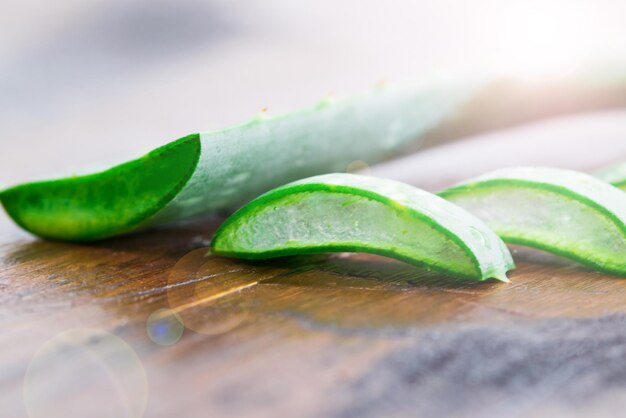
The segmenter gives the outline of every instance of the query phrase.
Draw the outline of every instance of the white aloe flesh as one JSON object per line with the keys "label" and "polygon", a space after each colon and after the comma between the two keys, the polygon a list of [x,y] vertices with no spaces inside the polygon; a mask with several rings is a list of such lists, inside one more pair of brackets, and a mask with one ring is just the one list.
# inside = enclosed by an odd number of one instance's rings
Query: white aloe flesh
{"label": "white aloe flesh", "polygon": [[275,189],[254,200],[232,215],[217,232],[212,243],[212,251],[216,254],[251,259],[262,259],[282,256],[328,252],[366,252],[388,256],[454,276],[478,280],[494,278],[507,282],[506,272],[514,267],[510,254],[504,243],[478,219],[460,208],[428,192],[398,182],[348,174],[331,174],[308,178]]}
{"label": "white aloe flesh", "polygon": [[522,167],[495,171],[468,181],[439,193],[442,197],[468,210],[480,218],[507,242],[533,247],[567,257],[603,272],[626,276],[626,194],[617,188],[590,175],[573,171],[552,168]]}

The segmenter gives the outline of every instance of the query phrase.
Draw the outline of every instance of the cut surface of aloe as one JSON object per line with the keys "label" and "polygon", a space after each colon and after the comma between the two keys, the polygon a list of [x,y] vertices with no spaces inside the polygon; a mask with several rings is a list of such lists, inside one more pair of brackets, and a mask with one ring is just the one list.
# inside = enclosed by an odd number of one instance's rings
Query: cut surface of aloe
{"label": "cut surface of aloe", "polygon": [[609,184],[589,175],[573,171],[550,168],[523,167],[500,170],[475,178],[443,191],[439,195],[477,215],[507,242],[533,247],[560,255],[607,273],[626,275],[626,194]]}
{"label": "cut surface of aloe", "polygon": [[606,181],[623,190],[626,191],[626,163],[623,163],[615,165],[597,171],[594,175],[602,180]]}
{"label": "cut surface of aloe", "polygon": [[395,154],[403,146],[421,139],[470,98],[475,90],[475,86],[466,88],[434,89],[411,88],[407,89],[379,88],[366,95],[347,100],[325,101],[307,109],[276,117],[260,117],[238,126],[207,133],[193,134],[158,149],[141,158],[95,174],[19,185],[0,192],[0,200],[10,216],[25,229],[39,236],[56,239],[83,241],[102,239],[147,227],[223,210],[231,210],[263,192],[284,183],[316,174],[346,170],[346,166],[357,159],[373,163]]}
{"label": "cut surface of aloe", "polygon": [[384,255],[455,276],[477,280],[496,278],[507,282],[506,272],[514,267],[510,254],[504,243],[478,219],[464,210],[432,194],[405,184],[393,181],[348,174],[329,174],[297,181],[270,191],[249,203],[227,219],[216,233],[212,243],[212,250],[214,254],[250,259],[263,259],[282,256],[330,252],[364,252]]}

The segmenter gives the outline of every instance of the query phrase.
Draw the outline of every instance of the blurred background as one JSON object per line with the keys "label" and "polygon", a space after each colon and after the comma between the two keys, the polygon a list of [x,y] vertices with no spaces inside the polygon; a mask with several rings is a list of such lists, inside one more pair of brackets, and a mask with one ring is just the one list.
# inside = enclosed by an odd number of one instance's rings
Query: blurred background
{"label": "blurred background", "polygon": [[[245,120],[267,106],[270,113],[279,113],[309,104],[330,93],[341,96],[364,91],[384,79],[388,83],[424,82],[481,77],[513,77],[531,84],[574,78],[581,74],[595,82],[624,74],[626,55],[626,3],[622,0],[536,0],[514,1],[490,0],[397,0],[392,2],[379,0],[60,0],[52,1],[4,0],[0,20],[0,183],[5,184],[119,162],[191,132],[204,131]],[[623,113],[612,118],[611,136],[626,133]],[[36,166],[29,165],[30,153],[43,153]]]}

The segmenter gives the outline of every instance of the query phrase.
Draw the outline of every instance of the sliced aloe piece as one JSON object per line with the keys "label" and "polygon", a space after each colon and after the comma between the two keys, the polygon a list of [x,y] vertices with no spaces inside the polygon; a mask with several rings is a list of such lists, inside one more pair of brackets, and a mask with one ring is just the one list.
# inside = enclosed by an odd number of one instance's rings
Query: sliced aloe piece
{"label": "sliced aloe piece", "polygon": [[468,210],[480,218],[507,242],[533,247],[560,255],[607,273],[626,275],[626,194],[609,184],[589,175],[573,171],[549,168],[516,168],[496,171],[473,179],[441,192],[440,196]]}
{"label": "sliced aloe piece", "polygon": [[356,159],[374,163],[397,153],[399,148],[409,143],[418,141],[473,96],[477,86],[464,88],[436,89],[401,89],[379,88],[366,95],[349,100],[325,101],[305,110],[277,117],[260,117],[242,125],[207,133],[194,134],[158,149],[141,158],[96,174],[20,185],[0,192],[0,200],[11,217],[25,229],[39,236],[56,239],[86,241],[100,239],[201,214],[233,209],[261,193],[286,182],[317,174],[343,170]]}
{"label": "sliced aloe piece", "polygon": [[399,182],[349,174],[329,174],[297,181],[270,191],[249,203],[227,219],[216,233],[212,243],[212,250],[215,254],[248,259],[263,259],[282,256],[329,252],[364,252],[384,255],[455,276],[477,280],[492,278],[508,281],[505,273],[514,267],[509,251],[501,240],[477,218],[458,207],[430,193]]}
{"label": "sliced aloe piece", "polygon": [[626,191],[626,163],[623,163],[615,165],[600,170],[594,173],[595,176],[605,181],[610,183],[619,188]]}

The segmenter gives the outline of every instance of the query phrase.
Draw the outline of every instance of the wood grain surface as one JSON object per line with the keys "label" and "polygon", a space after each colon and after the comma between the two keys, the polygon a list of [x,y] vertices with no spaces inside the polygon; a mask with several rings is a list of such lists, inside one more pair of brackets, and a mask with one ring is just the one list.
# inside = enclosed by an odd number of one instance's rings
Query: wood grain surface
{"label": "wood grain surface", "polygon": [[[207,255],[207,245],[221,218],[201,220],[95,244],[82,245],[42,241],[21,232],[4,217],[0,221],[0,417],[173,417],[326,417],[409,416],[525,417],[550,416],[619,416],[626,403],[626,325],[621,314],[626,313],[626,281],[600,274],[568,261],[528,249],[513,248],[518,267],[511,275],[511,285],[497,282],[470,283],[432,274],[393,260],[361,254],[340,254],[290,258],[252,263]],[[563,158],[563,144],[574,131],[616,130],[601,141],[570,140],[568,152],[587,156],[596,148],[604,160],[593,160],[595,165],[625,156],[623,111],[535,125],[532,138],[543,139],[541,152],[528,148],[526,137],[515,130],[455,143],[391,163],[372,172],[435,189],[469,172],[487,169],[498,159],[488,158],[494,142],[507,143],[498,156],[509,163],[572,162]],[[419,168],[425,163],[433,167],[435,179]]]}

